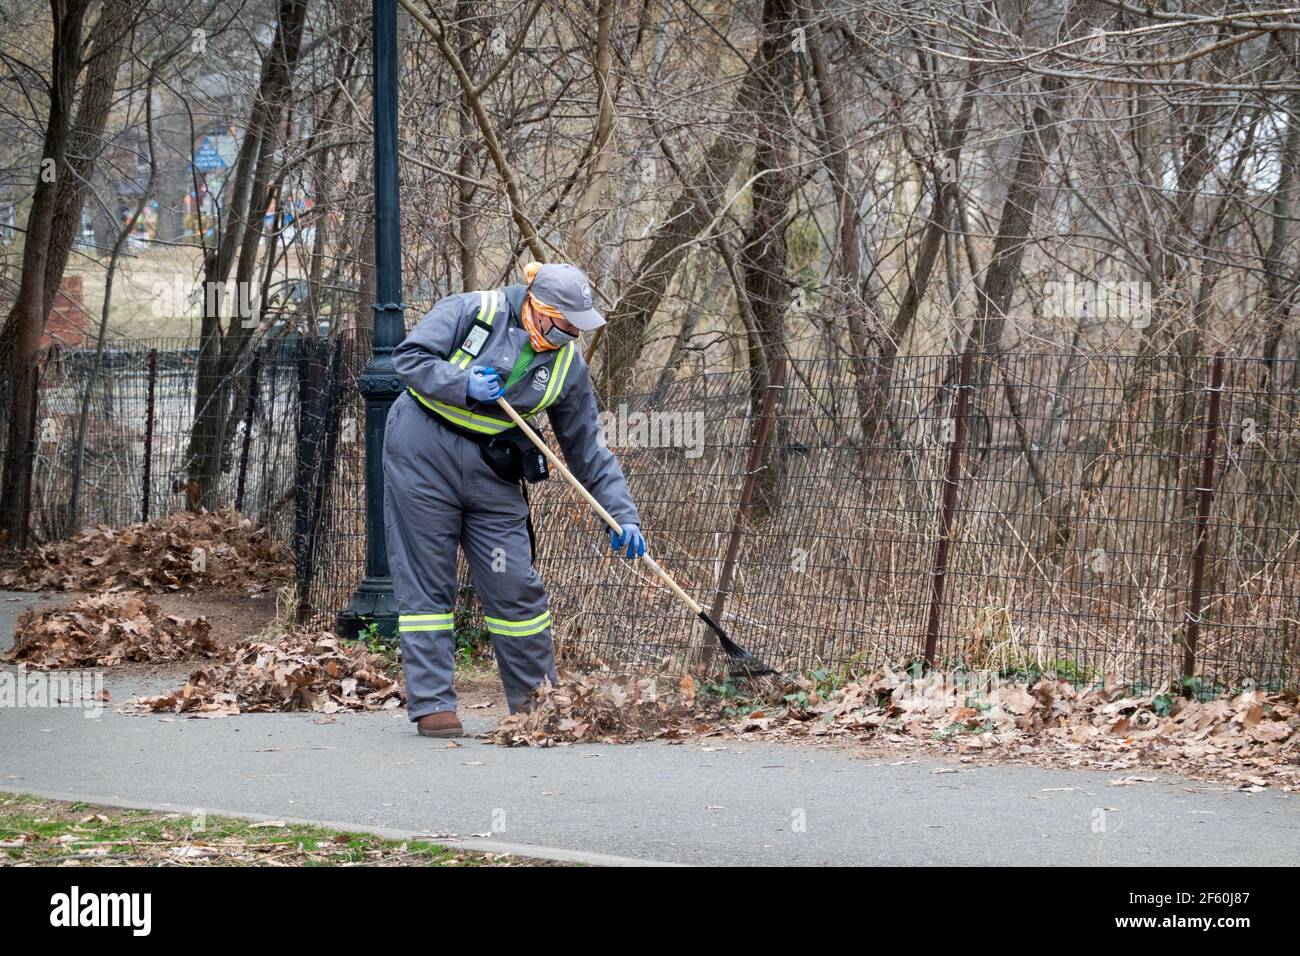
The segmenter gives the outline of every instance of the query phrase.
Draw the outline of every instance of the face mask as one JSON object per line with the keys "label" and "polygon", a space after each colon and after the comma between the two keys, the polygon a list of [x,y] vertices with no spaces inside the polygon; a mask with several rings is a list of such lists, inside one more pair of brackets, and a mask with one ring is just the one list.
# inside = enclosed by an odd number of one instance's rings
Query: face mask
{"label": "face mask", "polygon": [[[554,324],[554,317],[559,314],[558,310],[553,310],[536,302],[530,294],[525,298],[521,314],[522,323],[529,336],[533,348],[539,352],[557,349],[575,340],[577,336],[564,331]],[[538,312],[547,312],[552,324],[547,331],[541,332]]]}
{"label": "face mask", "polygon": [[557,325],[553,325],[550,329],[544,333],[543,338],[555,348],[559,348],[567,344],[576,340],[577,336],[562,330]]}

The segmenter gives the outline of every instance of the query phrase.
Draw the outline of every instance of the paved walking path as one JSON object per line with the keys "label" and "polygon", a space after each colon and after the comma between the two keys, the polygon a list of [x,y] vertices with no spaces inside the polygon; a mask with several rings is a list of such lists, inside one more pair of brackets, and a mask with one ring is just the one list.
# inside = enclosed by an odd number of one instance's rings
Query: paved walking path
{"label": "paved walking path", "polygon": [[[964,765],[924,758],[896,766],[853,755],[791,745],[717,741],[509,750],[467,738],[459,748],[417,737],[401,714],[343,715],[330,724],[311,714],[251,715],[213,720],[122,716],[110,707],[94,720],[75,708],[0,708],[0,789],[132,805],[329,822],[408,834],[455,834],[471,846],[500,847],[606,862],[622,859],[689,864],[1164,864],[1293,865],[1300,861],[1300,794],[1227,792],[1204,783],[1170,777],[1153,784],[1110,786],[1114,773]],[[175,683],[108,674],[107,686],[113,702],[174,687]],[[0,591],[0,647],[8,647],[16,613],[27,605]],[[472,732],[491,728],[470,711],[465,722]]]}

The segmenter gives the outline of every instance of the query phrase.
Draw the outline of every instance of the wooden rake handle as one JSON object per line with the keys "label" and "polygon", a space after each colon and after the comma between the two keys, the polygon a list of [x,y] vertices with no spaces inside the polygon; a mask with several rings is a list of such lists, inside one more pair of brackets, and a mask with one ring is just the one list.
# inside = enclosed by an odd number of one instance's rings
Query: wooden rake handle
{"label": "wooden rake handle", "polygon": [[[578,480],[558,457],[504,398],[497,398],[497,403],[530,440],[545,456],[550,464],[589,505],[616,534],[622,535],[622,527]],[[668,587],[681,602],[697,615],[704,614],[701,606],[677,584],[675,580],[648,554],[642,554],[639,559]]]}

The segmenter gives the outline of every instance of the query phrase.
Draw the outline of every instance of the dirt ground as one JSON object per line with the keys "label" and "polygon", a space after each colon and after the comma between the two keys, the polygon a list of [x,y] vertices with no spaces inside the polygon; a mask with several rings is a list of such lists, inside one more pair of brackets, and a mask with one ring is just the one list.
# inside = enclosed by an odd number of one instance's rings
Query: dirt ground
{"label": "dirt ground", "polygon": [[[211,636],[223,646],[232,646],[259,633],[278,618],[275,595],[252,597],[239,593],[210,591],[165,593],[150,596],[166,614],[190,618],[205,617],[211,625]],[[131,665],[152,676],[183,679],[191,672],[192,666],[183,662],[152,665]]]}
{"label": "dirt ground", "polygon": [[469,671],[458,672],[455,685],[462,719],[467,715],[485,719],[498,720],[508,715],[508,707],[500,680],[495,668],[479,665]]}
{"label": "dirt ground", "polygon": [[233,645],[244,639],[260,632],[277,618],[276,597],[272,595],[253,597],[238,593],[210,592],[180,592],[151,595],[151,600],[157,602],[166,614],[182,617],[206,617],[211,626],[211,636],[223,645]]}

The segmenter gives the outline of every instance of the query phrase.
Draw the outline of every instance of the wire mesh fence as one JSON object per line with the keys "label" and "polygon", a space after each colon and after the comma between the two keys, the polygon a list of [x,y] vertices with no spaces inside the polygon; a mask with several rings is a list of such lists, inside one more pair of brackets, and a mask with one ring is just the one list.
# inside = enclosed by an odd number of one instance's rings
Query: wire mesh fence
{"label": "wire mesh fence", "polygon": [[[788,363],[757,458],[763,394],[747,372],[675,371],[650,392],[627,395],[603,409],[606,437],[624,466],[654,554],[749,650],[785,666],[927,659],[938,665],[1018,672],[1042,670],[1084,680],[1110,675],[1149,686],[1182,676],[1190,661],[1203,688],[1296,683],[1300,506],[1300,371],[1296,363],[1237,358],[1000,354],[898,357],[888,370],[820,359]],[[236,504],[294,544],[300,619],[329,627],[365,573],[364,408],[357,384],[370,352],[365,334],[322,339],[290,339],[254,350],[229,373],[228,419],[213,500]],[[188,506],[196,354],[188,342],[114,348],[98,377],[84,352],[47,356],[40,379],[32,505],[33,527],[45,538],[67,533],[73,446],[82,402],[90,389],[80,521],[121,524]],[[652,577],[613,556],[598,522],[557,477],[533,488],[539,569],[548,586],[560,652],[572,659],[649,662],[706,649],[710,638]],[[461,619],[473,610],[472,585],[463,573]],[[737,517],[751,471],[748,513]]]}
{"label": "wire mesh fence", "polygon": [[[36,541],[61,538],[87,523],[120,526],[165,514],[196,504],[192,443],[195,430],[198,348],[184,339],[109,342],[101,357],[93,350],[54,348],[44,351],[39,358],[36,412],[30,425],[31,483],[29,506],[30,533]],[[235,505],[261,523],[286,529],[293,502],[298,394],[295,371],[301,346],[296,340],[262,345],[242,358],[227,376],[228,430],[208,501]],[[74,504],[71,487],[80,485]]]}

